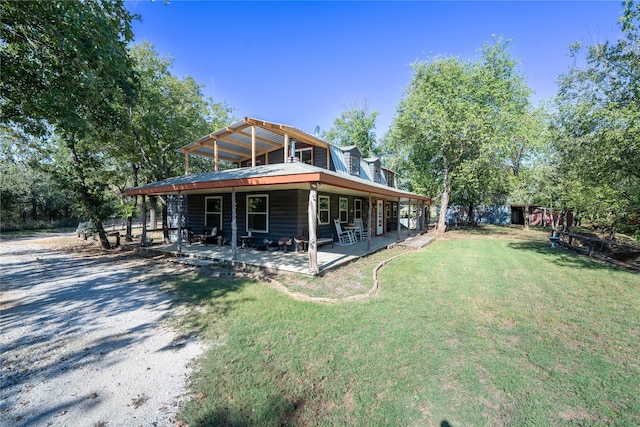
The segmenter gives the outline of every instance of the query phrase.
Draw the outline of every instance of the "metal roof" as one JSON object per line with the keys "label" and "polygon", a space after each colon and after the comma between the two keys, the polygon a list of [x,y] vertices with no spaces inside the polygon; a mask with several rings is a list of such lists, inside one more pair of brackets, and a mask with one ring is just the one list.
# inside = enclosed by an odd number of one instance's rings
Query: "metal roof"
{"label": "metal roof", "polygon": [[298,162],[293,162],[232,169],[216,172],[209,172],[175,177],[126,190],[126,194],[131,195],[188,193],[209,190],[228,190],[241,187],[279,185],[284,188],[306,183],[317,182],[332,188],[352,191],[358,193],[370,193],[392,198],[415,199],[424,200],[430,202],[430,198],[387,186],[381,183],[375,183],[363,178],[329,170]]}

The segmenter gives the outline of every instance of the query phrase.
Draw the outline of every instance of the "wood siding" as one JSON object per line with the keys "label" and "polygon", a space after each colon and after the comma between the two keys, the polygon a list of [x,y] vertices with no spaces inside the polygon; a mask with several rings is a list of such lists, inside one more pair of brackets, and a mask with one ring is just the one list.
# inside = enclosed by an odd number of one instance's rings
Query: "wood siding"
{"label": "wood siding", "polygon": [[[261,244],[264,239],[276,240],[282,237],[308,236],[308,206],[309,190],[283,190],[267,192],[254,191],[236,192],[238,236],[246,235],[246,207],[247,195],[267,194],[269,198],[269,229],[268,233],[253,232],[256,244]],[[223,222],[220,232],[228,243],[231,238],[231,194],[227,193],[219,194],[205,194],[189,195],[183,209],[183,226],[198,234],[204,233],[205,217],[205,198],[211,196],[222,196]],[[354,204],[355,197],[326,193],[321,193],[317,195],[330,197],[330,224],[318,225],[316,231],[319,238],[337,236],[333,220],[339,217],[339,201],[341,197],[348,199],[348,222],[353,222]],[[177,217],[176,202],[176,196],[170,196],[170,226],[174,226]],[[366,225],[368,204],[366,198],[361,198],[363,208],[362,217]]]}

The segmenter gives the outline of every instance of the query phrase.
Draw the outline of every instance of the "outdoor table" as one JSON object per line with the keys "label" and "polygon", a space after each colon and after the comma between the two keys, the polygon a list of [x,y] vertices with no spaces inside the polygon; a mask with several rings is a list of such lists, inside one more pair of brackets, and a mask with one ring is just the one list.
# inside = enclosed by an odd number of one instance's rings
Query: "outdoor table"
{"label": "outdoor table", "polygon": [[247,249],[247,247],[252,246],[253,246],[254,236],[250,236],[246,235],[244,236],[240,236],[241,246],[242,249]]}
{"label": "outdoor table", "polygon": [[351,238],[352,241],[355,242],[357,241],[356,235],[356,231],[360,228],[352,225],[349,225],[344,227],[346,231],[350,234]]}

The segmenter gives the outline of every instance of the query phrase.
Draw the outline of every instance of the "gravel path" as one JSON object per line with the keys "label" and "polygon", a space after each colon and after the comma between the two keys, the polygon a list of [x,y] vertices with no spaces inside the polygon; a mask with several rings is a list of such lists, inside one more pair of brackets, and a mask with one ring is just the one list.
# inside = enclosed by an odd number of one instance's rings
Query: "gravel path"
{"label": "gravel path", "polygon": [[0,387],[0,426],[174,426],[179,403],[185,399],[185,385],[192,368],[190,364],[202,351],[202,345],[194,340],[183,339],[163,321],[176,312],[171,303],[171,296],[157,286],[163,268],[170,268],[161,263],[149,264],[148,261],[123,258],[86,256],[59,251],[39,240],[0,242]]}

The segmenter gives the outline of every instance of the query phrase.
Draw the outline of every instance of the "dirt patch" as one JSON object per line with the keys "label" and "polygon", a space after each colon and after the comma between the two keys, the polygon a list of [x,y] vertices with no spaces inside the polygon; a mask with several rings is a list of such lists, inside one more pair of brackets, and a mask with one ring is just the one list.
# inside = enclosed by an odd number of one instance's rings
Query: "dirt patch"
{"label": "dirt patch", "polygon": [[411,249],[395,247],[391,249],[384,249],[368,256],[360,258],[346,265],[327,271],[316,277],[312,277],[300,274],[289,274],[281,275],[278,280],[289,292],[300,293],[311,297],[322,298],[343,298],[367,294],[374,284],[373,272],[376,266],[382,262],[400,254],[412,251]]}
{"label": "dirt patch", "polygon": [[0,425],[24,426],[29,425],[173,425],[180,404],[186,397],[186,381],[193,368],[192,362],[204,349],[194,338],[186,340],[167,324],[180,310],[169,291],[159,286],[167,275],[181,272],[177,267],[122,248],[107,252],[92,244],[54,236],[40,239],[4,240],[0,246],[3,261],[0,267],[2,279],[2,309],[0,316],[3,339],[0,345],[0,371],[2,386],[0,394]]}

